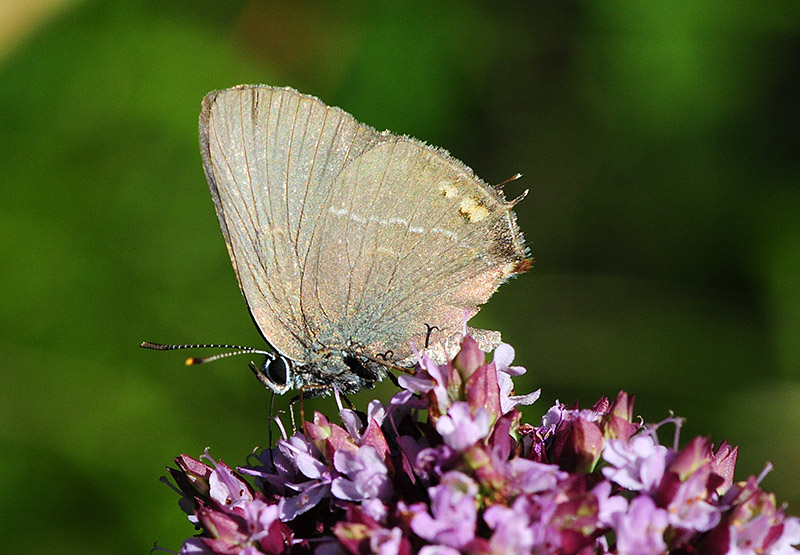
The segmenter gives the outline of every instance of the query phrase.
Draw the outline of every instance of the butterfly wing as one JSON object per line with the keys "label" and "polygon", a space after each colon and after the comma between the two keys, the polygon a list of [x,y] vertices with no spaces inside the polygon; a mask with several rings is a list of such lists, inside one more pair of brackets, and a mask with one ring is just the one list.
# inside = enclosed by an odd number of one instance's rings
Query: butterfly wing
{"label": "butterfly wing", "polygon": [[410,341],[423,345],[427,324],[439,328],[436,337],[444,341],[460,333],[464,324],[509,276],[526,270],[529,265],[522,235],[517,227],[511,203],[505,201],[501,193],[478,179],[470,169],[444,152],[409,138],[389,135],[346,163],[328,191],[301,272],[301,308],[316,336],[325,344],[357,343],[371,356],[391,350],[399,361],[411,356]]}
{"label": "butterfly wing", "polygon": [[220,224],[239,284],[253,318],[265,339],[283,355],[300,362],[315,332],[309,326],[300,297],[305,261],[326,201],[325,192],[348,163],[381,139],[382,135],[341,110],[329,107],[317,99],[290,89],[261,86],[241,86],[211,93],[204,98],[200,119],[200,141],[205,171]]}

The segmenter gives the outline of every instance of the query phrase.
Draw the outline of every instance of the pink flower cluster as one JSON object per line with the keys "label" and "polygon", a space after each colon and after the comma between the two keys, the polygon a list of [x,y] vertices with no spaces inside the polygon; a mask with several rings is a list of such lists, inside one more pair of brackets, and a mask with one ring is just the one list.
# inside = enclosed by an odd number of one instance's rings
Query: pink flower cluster
{"label": "pink flower cluster", "polygon": [[613,403],[604,397],[589,410],[557,404],[548,411],[540,425],[522,424],[518,405],[534,403],[539,393],[513,396],[512,378],[526,371],[511,364],[515,352],[509,345],[499,345],[490,363],[472,338],[466,336],[453,362],[439,366],[423,355],[415,375],[400,377],[401,391],[386,405],[372,400],[365,414],[341,408],[341,426],[317,412],[300,432],[261,452],[257,463],[234,470],[204,454],[210,465],[182,454],[170,472],[182,494],[181,505],[200,532],[182,545],[180,553],[253,555],[267,553],[474,555],[493,554],[778,554],[799,553],[800,522],[776,504],[774,495],[761,490],[755,477],[736,483],[732,478],[738,450],[724,442],[717,450],[706,439],[696,438],[682,448],[660,445],[656,430],[665,423],[680,424],[674,417],[656,426],[634,422],[632,400],[622,391]]}

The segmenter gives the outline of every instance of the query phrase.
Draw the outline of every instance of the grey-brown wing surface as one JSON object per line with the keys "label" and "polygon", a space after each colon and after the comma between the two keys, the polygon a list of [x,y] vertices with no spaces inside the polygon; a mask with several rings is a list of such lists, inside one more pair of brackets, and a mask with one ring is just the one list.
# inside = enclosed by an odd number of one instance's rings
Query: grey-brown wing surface
{"label": "grey-brown wing surface", "polygon": [[440,328],[435,337],[445,339],[461,332],[463,325],[507,278],[528,268],[523,239],[517,227],[511,203],[506,202],[501,193],[479,180],[471,170],[439,149],[435,149],[407,137],[393,136],[349,160],[330,188],[301,271],[301,306],[315,335],[325,344],[357,343],[371,356],[391,350],[399,361],[411,355],[410,339],[421,347],[428,324]]}
{"label": "grey-brown wing surface", "polygon": [[325,202],[325,194],[347,163],[383,137],[373,129],[360,124],[350,115],[291,89],[262,86],[241,86],[211,93],[204,98],[200,120],[200,141],[205,171],[219,220],[240,286],[252,315],[265,339],[281,353],[296,361],[301,360],[311,338],[300,300],[302,266]]}

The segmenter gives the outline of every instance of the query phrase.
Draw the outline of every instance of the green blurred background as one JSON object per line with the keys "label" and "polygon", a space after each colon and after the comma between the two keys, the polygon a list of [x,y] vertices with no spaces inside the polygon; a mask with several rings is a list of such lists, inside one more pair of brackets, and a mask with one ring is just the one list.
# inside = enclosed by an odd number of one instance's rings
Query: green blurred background
{"label": "green blurred background", "polygon": [[[520,390],[542,387],[542,400],[525,415],[534,420],[556,399],[588,405],[623,388],[637,395],[636,413],[654,422],[672,410],[688,419],[682,436],[707,435],[741,445],[737,479],[760,471],[768,459],[777,465],[763,484],[800,514],[798,467],[800,412],[800,4],[774,2],[713,4],[588,2],[505,5],[460,2],[383,4],[213,1],[4,1],[0,13],[0,365],[4,379],[0,388],[0,552],[146,553],[155,542],[176,549],[192,532],[171,491],[157,480],[177,453],[200,454],[205,446],[231,464],[241,464],[252,447],[266,444],[268,397],[247,370],[245,356],[191,369],[182,365],[185,354],[140,351],[139,341],[261,343],[238,290],[204,179],[197,142],[197,115],[205,92],[242,83],[289,85],[346,109],[362,121],[444,146],[490,183],[520,172],[526,177],[506,187],[509,196],[532,190],[517,212],[536,260],[533,271],[506,284],[472,323],[502,331],[529,372]],[[387,400],[391,386],[377,392]]]}

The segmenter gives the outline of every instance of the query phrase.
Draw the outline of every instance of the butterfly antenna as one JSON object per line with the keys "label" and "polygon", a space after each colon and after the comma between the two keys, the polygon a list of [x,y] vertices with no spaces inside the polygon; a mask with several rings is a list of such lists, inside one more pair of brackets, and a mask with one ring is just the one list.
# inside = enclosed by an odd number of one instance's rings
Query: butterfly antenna
{"label": "butterfly antenna", "polygon": [[191,357],[186,360],[186,365],[194,365],[206,363],[232,356],[251,353],[260,354],[270,356],[270,352],[245,346],[225,344],[163,344],[144,341],[139,345],[142,348],[161,351],[191,349],[212,348],[236,349],[233,351],[205,357]]}
{"label": "butterfly antenna", "polygon": [[250,353],[265,354],[270,354],[266,352],[246,349],[242,350],[222,353],[215,355],[204,357],[189,357],[185,362],[187,366],[202,364],[233,356]]}

